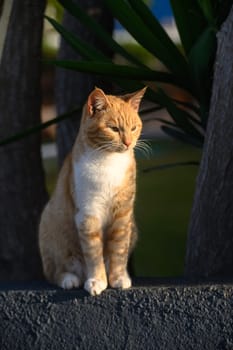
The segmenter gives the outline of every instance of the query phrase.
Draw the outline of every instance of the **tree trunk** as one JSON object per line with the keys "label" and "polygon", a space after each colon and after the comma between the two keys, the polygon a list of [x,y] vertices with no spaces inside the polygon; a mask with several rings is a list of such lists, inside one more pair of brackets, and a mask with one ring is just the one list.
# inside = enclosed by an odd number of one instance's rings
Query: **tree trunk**
{"label": "tree trunk", "polygon": [[[44,176],[40,153],[40,135],[36,134],[28,137],[21,141],[0,148],[0,272],[0,280],[19,280],[34,279],[41,276],[41,268],[37,240],[37,232],[40,213],[47,199],[47,194],[44,183]],[[42,29],[45,0],[26,0],[20,1],[14,0],[9,22],[0,68],[0,140],[40,122],[40,105],[41,101],[40,86],[40,62]]]}
{"label": "tree trunk", "polygon": [[233,6],[228,17],[224,23],[218,35],[218,46],[216,60],[210,112],[203,154],[198,177],[192,213],[187,247],[186,266],[185,274],[190,277],[225,276],[233,276],[233,118],[232,113],[233,107]]}
{"label": "tree trunk", "polygon": [[[102,78],[88,74],[83,74],[78,72],[70,71],[65,69],[57,68],[55,90],[57,111],[58,115],[62,114],[71,110],[78,106],[82,106],[91,90],[96,86],[100,87],[107,91],[111,90],[111,84],[107,82]],[[81,112],[76,114],[71,118],[66,120],[58,124],[57,131],[58,159],[60,166],[61,165],[65,157],[72,147],[78,131],[81,116]],[[111,34],[113,29],[113,20],[112,16],[103,4],[103,0],[75,0],[75,2],[84,9],[91,16],[97,21]],[[111,52],[97,40],[94,34],[89,31],[79,22],[75,18],[65,11],[63,22],[64,27],[81,38],[89,44],[93,45],[108,56],[111,57]],[[59,53],[58,55],[59,59],[65,59],[80,60],[80,55],[75,52],[62,38]]]}

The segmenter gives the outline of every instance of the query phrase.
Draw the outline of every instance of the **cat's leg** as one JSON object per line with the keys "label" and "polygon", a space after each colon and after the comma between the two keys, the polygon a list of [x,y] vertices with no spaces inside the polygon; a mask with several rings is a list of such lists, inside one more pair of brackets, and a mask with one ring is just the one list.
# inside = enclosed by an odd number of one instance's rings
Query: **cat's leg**
{"label": "cat's leg", "polygon": [[110,286],[114,288],[120,288],[125,289],[131,287],[131,280],[127,271],[127,265],[130,249],[132,242],[133,227],[131,218],[132,216],[130,212],[125,213],[124,209],[118,211],[111,226],[108,231],[107,238],[106,258],[108,267],[108,277]]}
{"label": "cat's leg", "polygon": [[86,280],[84,284],[84,288],[92,295],[96,295],[100,294],[103,290],[107,288],[107,279],[103,256],[103,238],[101,226],[100,221],[96,217],[88,215],[84,216],[79,213],[75,216],[76,225],[77,225],[82,252],[85,263],[86,273]]}

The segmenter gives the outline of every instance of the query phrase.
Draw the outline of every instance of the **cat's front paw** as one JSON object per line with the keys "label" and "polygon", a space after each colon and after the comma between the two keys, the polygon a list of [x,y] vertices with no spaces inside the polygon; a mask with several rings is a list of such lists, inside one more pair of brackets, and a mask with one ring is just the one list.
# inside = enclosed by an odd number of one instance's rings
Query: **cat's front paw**
{"label": "cat's front paw", "polygon": [[111,287],[113,288],[117,288],[126,289],[131,287],[132,285],[132,283],[130,277],[129,278],[128,274],[126,274],[122,276],[119,276],[111,278],[109,282]]}
{"label": "cat's front paw", "polygon": [[104,280],[94,278],[90,278],[85,282],[84,287],[84,289],[90,293],[93,296],[101,294],[101,292],[107,288],[107,282]]}

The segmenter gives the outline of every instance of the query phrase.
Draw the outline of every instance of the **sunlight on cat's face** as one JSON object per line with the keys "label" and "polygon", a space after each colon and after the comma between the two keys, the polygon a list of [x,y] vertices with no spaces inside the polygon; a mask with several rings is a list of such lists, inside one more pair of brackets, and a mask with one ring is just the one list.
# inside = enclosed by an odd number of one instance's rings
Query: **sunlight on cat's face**
{"label": "sunlight on cat's face", "polygon": [[88,115],[86,119],[86,135],[88,144],[94,148],[104,151],[115,152],[124,152],[133,148],[134,148],[140,135],[142,127],[142,123],[140,118],[138,115],[138,109],[142,94],[142,92],[139,98],[139,93],[118,97],[104,94],[101,89],[96,89],[89,97],[87,107]]}

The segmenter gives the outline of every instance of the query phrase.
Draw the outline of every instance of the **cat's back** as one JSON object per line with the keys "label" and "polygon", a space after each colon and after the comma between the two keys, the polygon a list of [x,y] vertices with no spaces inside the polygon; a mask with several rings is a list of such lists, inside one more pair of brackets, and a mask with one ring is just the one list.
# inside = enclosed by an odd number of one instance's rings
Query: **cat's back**
{"label": "cat's back", "polygon": [[65,159],[59,174],[55,188],[42,214],[42,218],[46,217],[50,220],[56,218],[56,221],[60,221],[58,219],[68,215],[73,215],[74,206],[73,195],[73,182],[72,155],[70,152]]}

